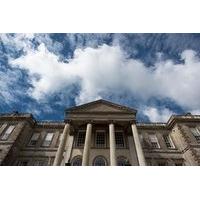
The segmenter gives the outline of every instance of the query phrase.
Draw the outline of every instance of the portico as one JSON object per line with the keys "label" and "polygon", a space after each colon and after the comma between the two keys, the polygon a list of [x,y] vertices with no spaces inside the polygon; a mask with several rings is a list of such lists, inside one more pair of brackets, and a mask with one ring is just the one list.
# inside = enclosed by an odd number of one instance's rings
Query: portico
{"label": "portico", "polygon": [[[86,166],[90,165],[90,155],[93,148],[96,148],[92,145],[94,141],[92,139],[97,130],[101,125],[105,127],[105,135],[108,139],[108,144],[109,154],[107,164],[111,166],[117,166],[117,147],[116,141],[118,141],[121,136],[118,132],[118,126],[122,127],[123,134],[129,134],[129,138],[132,138],[132,144],[129,142],[127,145],[127,151],[135,151],[130,153],[130,158],[132,154],[136,154],[135,157],[137,157],[137,163],[134,165],[146,165],[143,151],[141,146],[135,121],[136,110],[123,106],[111,103],[104,100],[99,100],[94,102],[80,106],[75,107],[68,110],[66,110],[66,123],[65,127],[63,131],[62,139],[57,151],[54,163],[54,165],[61,165],[65,152],[65,146],[67,141],[68,135],[73,135],[77,137],[77,132],[81,126],[85,130],[85,134],[84,143],[82,149],[75,151],[80,152],[79,156],[82,156],[82,161],[81,165]],[[78,153],[71,152],[71,161]],[[133,144],[135,148],[129,148]],[[73,131],[69,131],[71,126]],[[103,152],[103,147],[100,151]]]}

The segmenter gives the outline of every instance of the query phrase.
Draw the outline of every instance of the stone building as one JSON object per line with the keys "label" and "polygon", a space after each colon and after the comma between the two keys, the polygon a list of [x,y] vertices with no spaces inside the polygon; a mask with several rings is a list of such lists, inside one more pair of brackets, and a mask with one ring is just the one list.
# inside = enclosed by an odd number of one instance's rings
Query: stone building
{"label": "stone building", "polygon": [[57,165],[70,166],[91,165],[97,166],[112,165],[125,166],[129,165],[136,166],[140,165],[157,166],[161,166],[165,165],[172,166],[191,166],[200,165],[200,115],[192,115],[189,113],[185,115],[172,115],[167,123],[140,123],[136,122],[136,110],[109,102],[104,100],[100,100],[78,106],[65,110],[65,117],[64,121],[36,121],[32,115],[16,112],[8,114],[0,114],[0,165],[10,166],[14,165],[23,166],[27,165],[32,166],[44,165],[45,166]]}

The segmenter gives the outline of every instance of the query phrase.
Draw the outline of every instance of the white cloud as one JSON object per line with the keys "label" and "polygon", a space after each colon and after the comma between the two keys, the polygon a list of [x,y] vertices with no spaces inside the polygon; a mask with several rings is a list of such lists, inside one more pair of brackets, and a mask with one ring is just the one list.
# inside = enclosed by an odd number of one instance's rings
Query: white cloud
{"label": "white cloud", "polygon": [[158,108],[152,107],[146,107],[143,111],[144,115],[148,116],[149,120],[152,122],[167,122],[171,115],[176,113],[174,113],[174,112],[166,108],[165,108],[161,110],[156,109]]}
{"label": "white cloud", "polygon": [[[136,97],[145,101],[152,97],[161,98],[170,98],[183,108],[193,110],[199,109],[200,105],[200,80],[199,76],[200,72],[200,61],[194,51],[188,50],[184,51],[181,55],[183,62],[182,64],[176,64],[169,60],[164,61],[160,60],[152,67],[148,68],[139,60],[129,59],[119,46],[112,46],[104,45],[94,48],[76,49],[74,53],[74,57],[67,61],[69,63],[64,63],[59,60],[58,56],[48,51],[44,44],[41,44],[37,50],[29,50],[26,55],[10,61],[13,67],[17,67],[27,70],[30,76],[33,88],[29,90],[29,94],[34,98],[38,100],[43,99],[56,92],[61,91],[67,86],[78,83],[81,89],[80,93],[76,98],[77,104],[83,103],[100,98],[102,93],[106,93],[121,94],[126,91],[131,95]],[[165,109],[165,113],[161,113],[161,116],[167,113]]]}

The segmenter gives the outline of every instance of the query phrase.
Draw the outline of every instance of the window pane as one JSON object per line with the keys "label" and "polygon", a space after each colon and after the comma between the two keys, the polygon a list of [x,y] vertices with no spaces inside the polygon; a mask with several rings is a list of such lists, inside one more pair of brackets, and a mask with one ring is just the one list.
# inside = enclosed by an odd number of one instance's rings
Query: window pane
{"label": "window pane", "polygon": [[84,146],[85,138],[85,131],[81,131],[77,133],[79,134],[78,135],[76,145],[78,147],[83,147]]}
{"label": "window pane", "polygon": [[10,125],[4,132],[1,138],[3,140],[7,140],[11,134],[15,127],[15,125]]}
{"label": "window pane", "polygon": [[155,134],[150,134],[149,137],[151,144],[152,148],[160,148],[158,141],[158,140]]}
{"label": "window pane", "polygon": [[78,156],[78,157],[73,158],[71,165],[74,166],[81,166],[82,164],[82,158]]}
{"label": "window pane", "polygon": [[192,133],[198,142],[199,140],[200,142],[200,130],[197,128],[190,128],[190,129]]}
{"label": "window pane", "polygon": [[40,135],[40,133],[34,133],[31,138],[30,143],[29,141],[29,146],[35,146],[36,145]]}
{"label": "window pane", "polygon": [[95,158],[93,164],[93,166],[106,166],[106,161],[104,157],[103,156],[99,156]]}
{"label": "window pane", "polygon": [[103,132],[98,131],[100,132],[96,132],[96,147],[100,148],[105,147],[105,132],[101,131]]}
{"label": "window pane", "polygon": [[115,133],[116,147],[118,148],[122,148],[126,145],[124,143],[123,132],[115,132]]}
{"label": "window pane", "polygon": [[173,144],[171,139],[169,135],[165,135],[163,136],[166,146],[169,148],[174,148],[174,144]]}
{"label": "window pane", "polygon": [[54,133],[47,133],[47,134],[44,141],[42,146],[50,146],[51,142],[53,138]]}

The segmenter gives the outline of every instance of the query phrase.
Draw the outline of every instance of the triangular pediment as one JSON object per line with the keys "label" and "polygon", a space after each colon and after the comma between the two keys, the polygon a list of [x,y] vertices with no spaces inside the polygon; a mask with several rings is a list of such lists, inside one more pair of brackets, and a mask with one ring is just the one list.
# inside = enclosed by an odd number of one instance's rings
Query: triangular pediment
{"label": "triangular pediment", "polygon": [[136,113],[136,110],[117,104],[108,101],[102,100],[99,100],[92,102],[78,106],[68,109],[68,112],[92,112],[92,113],[96,112],[100,113],[99,112],[119,113],[119,112],[124,113]]}

